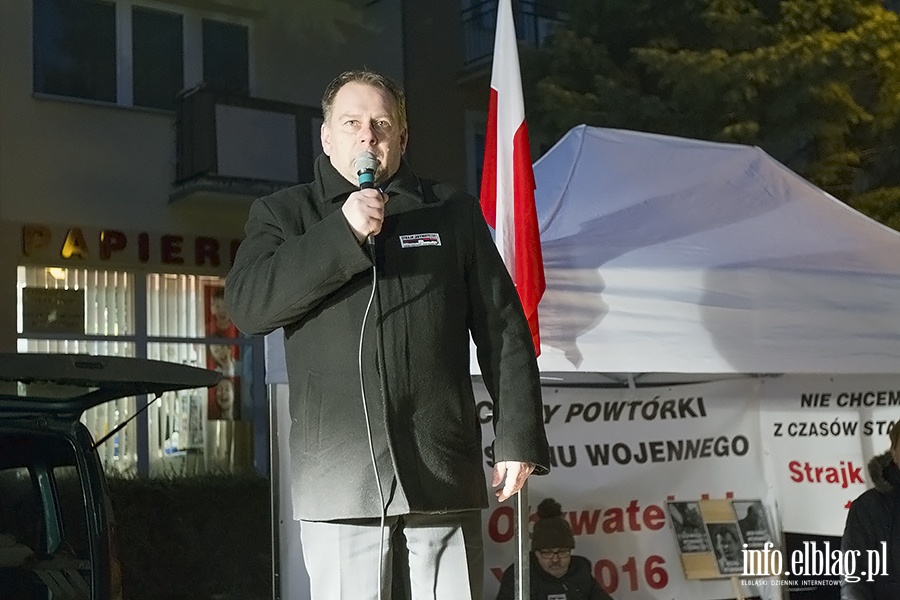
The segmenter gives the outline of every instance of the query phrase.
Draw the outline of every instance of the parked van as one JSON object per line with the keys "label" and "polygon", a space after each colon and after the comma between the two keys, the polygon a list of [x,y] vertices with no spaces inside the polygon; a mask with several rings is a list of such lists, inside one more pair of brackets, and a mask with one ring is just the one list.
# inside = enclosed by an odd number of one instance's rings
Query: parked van
{"label": "parked van", "polygon": [[214,386],[222,378],[219,372],[166,362],[135,358],[56,354],[0,354],[0,600],[123,600],[122,575],[115,521],[103,470],[95,449],[95,441],[80,420],[83,411],[96,405],[127,396],[144,395],[157,396],[167,391]]}

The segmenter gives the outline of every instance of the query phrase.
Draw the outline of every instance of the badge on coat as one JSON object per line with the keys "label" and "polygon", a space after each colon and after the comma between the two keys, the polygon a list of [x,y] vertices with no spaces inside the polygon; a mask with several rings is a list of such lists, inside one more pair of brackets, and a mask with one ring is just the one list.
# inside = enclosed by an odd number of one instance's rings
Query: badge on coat
{"label": "badge on coat", "polygon": [[441,241],[438,233],[423,233],[419,234],[400,235],[401,248],[414,248],[428,246],[441,246]]}

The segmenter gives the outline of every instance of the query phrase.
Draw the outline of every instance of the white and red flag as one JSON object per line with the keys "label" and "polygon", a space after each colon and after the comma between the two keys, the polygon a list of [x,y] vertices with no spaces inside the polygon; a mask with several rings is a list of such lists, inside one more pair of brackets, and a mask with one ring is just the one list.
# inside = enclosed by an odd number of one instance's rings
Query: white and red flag
{"label": "white and red flag", "polygon": [[480,198],[482,208],[486,221],[496,230],[495,242],[515,284],[532,334],[536,355],[540,355],[540,343],[537,307],[546,287],[534,197],[535,186],[525,114],[516,37],[511,0],[499,0],[492,69],[489,110]]}

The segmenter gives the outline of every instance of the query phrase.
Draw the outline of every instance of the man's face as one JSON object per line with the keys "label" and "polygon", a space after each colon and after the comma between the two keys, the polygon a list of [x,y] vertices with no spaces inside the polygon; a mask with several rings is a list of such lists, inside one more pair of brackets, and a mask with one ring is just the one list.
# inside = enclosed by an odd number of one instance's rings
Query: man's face
{"label": "man's face", "polygon": [[900,439],[898,439],[898,443],[894,445],[891,449],[891,454],[893,462],[900,468]]}
{"label": "man's face", "polygon": [[716,547],[719,552],[725,559],[730,561],[737,560],[741,555],[740,547],[736,539],[732,535],[725,533],[718,533],[716,536]]}
{"label": "man's face", "polygon": [[225,321],[231,320],[229,318],[227,306],[223,297],[213,296],[210,301],[210,314],[218,320]]}
{"label": "man's face", "polygon": [[223,344],[209,344],[209,353],[218,365],[223,365],[231,361],[232,356],[231,353],[231,347]]}
{"label": "man's face", "polygon": [[330,159],[331,164],[350,182],[358,184],[358,176],[353,163],[361,152],[368,151],[374,154],[379,164],[376,174],[376,182],[380,183],[388,179],[396,173],[407,142],[407,131],[400,127],[396,103],[389,93],[373,86],[351,82],[341,87],[335,96],[330,117],[321,127],[321,140],[324,152]]}
{"label": "man's face", "polygon": [[222,379],[217,385],[215,389],[215,395],[218,406],[223,410],[228,410],[234,405],[234,384],[229,379]]}
{"label": "man's face", "polygon": [[550,549],[535,551],[536,557],[542,569],[553,577],[560,578],[566,574],[569,568],[571,560],[571,549],[565,548]]}

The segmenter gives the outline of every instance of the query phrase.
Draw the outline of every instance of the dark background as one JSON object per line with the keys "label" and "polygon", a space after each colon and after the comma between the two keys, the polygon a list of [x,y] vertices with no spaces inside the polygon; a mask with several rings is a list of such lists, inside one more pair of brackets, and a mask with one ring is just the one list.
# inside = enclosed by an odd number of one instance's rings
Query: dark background
{"label": "dark background", "polygon": [[271,530],[269,480],[254,476],[210,476],[167,480],[109,478],[109,488],[118,527],[121,559],[123,564],[125,598],[129,600],[272,600]]}

